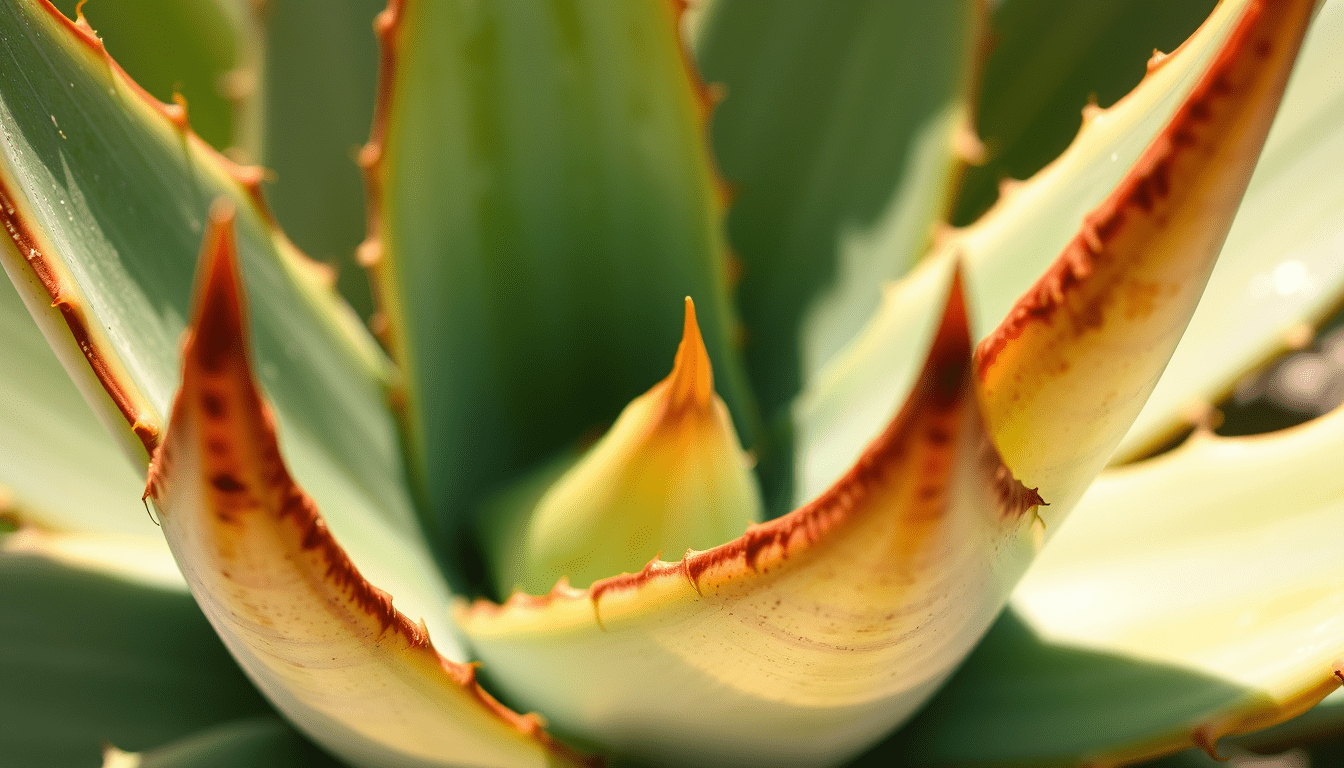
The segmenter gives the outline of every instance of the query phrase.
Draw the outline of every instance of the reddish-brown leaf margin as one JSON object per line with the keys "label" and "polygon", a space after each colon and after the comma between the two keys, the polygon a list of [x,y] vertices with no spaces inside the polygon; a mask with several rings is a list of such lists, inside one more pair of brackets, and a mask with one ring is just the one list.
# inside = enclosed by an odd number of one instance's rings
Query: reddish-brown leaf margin
{"label": "reddish-brown leaf margin", "polygon": [[[34,277],[50,297],[52,306],[59,310],[73,340],[87,361],[95,377],[140,442],[147,456],[152,456],[160,441],[162,426],[154,416],[138,409],[130,392],[134,387],[118,378],[110,361],[115,356],[104,351],[105,341],[88,318],[77,287],[64,284],[51,255],[55,252],[25,219],[18,201],[22,199],[0,177],[0,221],[27,262]],[[262,184],[266,172],[262,167],[241,165],[216,150],[198,136],[190,127],[185,99],[177,96],[172,104],[162,103],[134,81],[108,53],[102,41],[80,12],[72,22],[49,0],[35,0],[40,9],[107,68],[112,76],[177,131],[183,141],[212,160],[235,182],[262,220],[278,235],[283,236],[265,200]],[[308,270],[329,286],[334,285],[334,273],[328,265],[314,260],[294,249],[294,254]]]}
{"label": "reddish-brown leaf margin", "polygon": [[[868,490],[878,484],[890,466],[902,460],[910,442],[921,441],[933,447],[932,454],[951,454],[954,450],[950,432],[935,426],[919,437],[913,435],[918,418],[931,411],[946,412],[950,423],[963,407],[974,407],[975,394],[970,384],[972,367],[971,342],[961,272],[955,270],[945,308],[922,370],[904,406],[843,477],[811,502],[787,514],[751,528],[740,538],[709,550],[688,552],[679,562],[651,561],[638,573],[624,574],[597,581],[585,590],[571,588],[564,579],[545,595],[535,596],[516,592],[501,605],[481,598],[472,603],[467,613],[486,617],[511,608],[538,610],[556,600],[588,599],[600,625],[600,601],[608,594],[637,591],[652,581],[663,579],[685,580],[702,596],[705,577],[712,573],[715,581],[726,582],[753,574],[768,572],[802,553],[845,522],[862,503]],[[988,438],[978,449],[980,461],[992,479],[1000,518],[1017,518],[1046,503],[1035,490],[1024,487],[1004,464]],[[919,489],[919,502],[931,506],[929,519],[940,517],[945,488],[931,482]],[[950,456],[931,459],[930,464],[951,465]]]}
{"label": "reddish-brown leaf margin", "polygon": [[[183,350],[183,384],[173,408],[169,434],[152,456],[144,498],[157,500],[173,470],[171,423],[187,420],[189,409],[199,407],[206,421],[224,422],[226,413],[224,390],[233,389],[233,398],[246,404],[242,418],[250,421],[252,442],[248,447],[261,467],[268,487],[261,492],[250,489],[240,473],[228,471],[230,460],[227,442],[205,439],[205,463],[217,465],[209,473],[214,514],[226,521],[238,508],[257,509],[259,497],[280,500],[271,511],[279,522],[288,518],[302,531],[298,541],[301,551],[318,553],[326,567],[311,576],[315,581],[327,584],[382,627],[403,637],[410,651],[426,654],[448,677],[503,723],[537,742],[544,749],[578,765],[601,765],[598,760],[583,755],[549,736],[536,714],[519,714],[492,697],[477,681],[477,664],[454,662],[437,653],[425,628],[395,608],[390,595],[367,581],[328,529],[316,505],[292,479],[281,455],[273,418],[253,374],[247,340],[245,306],[232,235],[234,213],[230,205],[217,203],[211,212],[209,228],[203,242],[193,318]],[[188,398],[199,389],[199,405]]]}
{"label": "reddish-brown leaf margin", "polygon": [[[1249,47],[1257,59],[1265,59],[1272,51],[1272,42],[1262,38],[1249,46],[1249,39],[1263,33],[1260,24],[1263,15],[1273,12],[1282,12],[1287,3],[1253,0],[1246,8],[1217,55],[1160,134],[1147,147],[1116,188],[1083,220],[1081,227],[1044,274],[1015,303],[1003,321],[975,348],[976,373],[983,379],[1006,346],[1020,336],[1029,323],[1052,323],[1058,311],[1065,306],[1065,298],[1092,273],[1097,260],[1107,255],[1107,245],[1124,225],[1128,213],[1137,209],[1148,214],[1170,192],[1170,167],[1174,158],[1198,145],[1195,127],[1210,120],[1215,112],[1210,105],[1234,95],[1228,72],[1248,65],[1243,54]],[[1149,74],[1161,66],[1170,56],[1155,53],[1148,63]]]}

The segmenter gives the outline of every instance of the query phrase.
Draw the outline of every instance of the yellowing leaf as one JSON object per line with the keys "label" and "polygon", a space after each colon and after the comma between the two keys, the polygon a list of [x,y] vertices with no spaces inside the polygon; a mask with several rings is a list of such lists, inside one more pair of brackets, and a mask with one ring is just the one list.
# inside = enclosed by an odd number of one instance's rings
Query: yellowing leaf
{"label": "yellowing leaf", "polygon": [[1251,4],[1243,11],[1227,42],[1173,117],[1107,199],[1084,218],[1081,228],[1043,277],[1011,309],[1006,320],[976,348],[977,378],[991,430],[1012,470],[1061,506],[1055,513],[1066,514],[1107,460],[1137,415],[1183,333],[1231,225],[1315,7],[1313,0]]}
{"label": "yellowing leaf", "polygon": [[184,350],[183,380],[164,442],[155,453],[146,494],[158,508],[165,535],[197,601],[241,666],[284,713],[335,754],[361,765],[449,765],[516,766],[574,762],[573,756],[545,735],[537,718],[520,716],[495,702],[475,681],[475,667],[443,658],[431,643],[427,628],[393,608],[391,596],[366,581],[328,530],[313,501],[295,485],[279,453],[273,420],[252,377],[229,214],[216,212],[206,236],[194,322]]}
{"label": "yellowing leaf", "polygon": [[1014,481],[987,440],[971,386],[970,344],[959,280],[955,283],[927,362],[906,406],[845,477],[811,503],[709,551],[693,552],[677,563],[653,561],[640,572],[601,580],[585,591],[558,588],[545,598],[517,596],[502,606],[481,603],[460,615],[460,625],[505,691],[552,714],[555,727],[664,764],[731,765],[755,762],[774,765],[815,765],[850,757],[917,708],[977,641],[1036,548],[1033,506],[1041,499]]}
{"label": "yellowing leaf", "polygon": [[[1176,450],[1155,459],[1104,472],[1013,594],[1012,606],[1048,642],[1186,670],[1245,692],[1175,725],[1161,746],[1216,741],[1219,737],[1265,727],[1305,711],[1344,680],[1344,539],[1330,533],[1344,527],[1344,412],[1343,408],[1293,429],[1255,437],[1223,438],[1200,433]],[[1110,756],[1134,758],[1158,746],[1103,743]]]}
{"label": "yellowing leaf", "polygon": [[516,584],[531,594],[545,593],[563,577],[573,586],[583,588],[612,574],[635,570],[660,554],[707,548],[734,538],[761,517],[761,500],[748,458],[742,450],[725,404],[714,391],[711,364],[688,296],[683,337],[670,375],[627,406],[608,433],[536,500],[534,508],[520,510],[527,516],[513,536],[501,544],[501,590],[506,592]]}

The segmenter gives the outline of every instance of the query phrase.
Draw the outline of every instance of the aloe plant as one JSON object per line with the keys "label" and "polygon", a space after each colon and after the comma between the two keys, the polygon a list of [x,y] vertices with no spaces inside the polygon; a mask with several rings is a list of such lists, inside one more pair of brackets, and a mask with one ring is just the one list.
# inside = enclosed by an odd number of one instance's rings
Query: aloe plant
{"label": "aloe plant", "polygon": [[[829,765],[856,759],[926,765],[1127,763],[1269,727],[1311,710],[1312,722],[1337,723],[1339,705],[1314,707],[1344,680],[1344,542],[1329,533],[1344,520],[1344,411],[1255,439],[1196,434],[1161,457],[1106,468],[1150,451],[1339,300],[1344,281],[1344,94],[1336,59],[1344,44],[1344,2],[1225,0],[1178,50],[1153,56],[1142,82],[1110,108],[1089,107],[1068,149],[1028,180],[1004,182],[994,206],[965,228],[947,227],[967,164],[1006,156],[970,130],[989,34],[980,2],[767,4],[720,0],[686,17],[676,3],[475,3],[393,0],[373,24],[382,49],[371,133],[357,156],[368,186],[367,237],[357,250],[377,295],[379,344],[337,292],[334,270],[299,253],[266,205],[265,171],[224,156],[192,132],[188,101],[159,102],[122,71],[83,15],[72,22],[44,0],[0,6],[0,216],[5,226],[0,432],[4,508],[1,700],[7,761],[91,765],[103,743],[105,766],[307,765],[336,759],[355,766],[656,764]],[[219,135],[280,169],[278,218],[337,251],[350,217],[339,170],[305,170],[349,125],[314,119],[285,98],[284,58],[344,38],[337,10],[268,41],[243,4],[204,1],[234,50]],[[1021,98],[991,106],[1028,124],[1068,46],[1026,63],[1010,39],[990,76],[1016,83]],[[213,48],[181,54],[217,78]],[[1029,6],[1004,0],[1005,19]]]}

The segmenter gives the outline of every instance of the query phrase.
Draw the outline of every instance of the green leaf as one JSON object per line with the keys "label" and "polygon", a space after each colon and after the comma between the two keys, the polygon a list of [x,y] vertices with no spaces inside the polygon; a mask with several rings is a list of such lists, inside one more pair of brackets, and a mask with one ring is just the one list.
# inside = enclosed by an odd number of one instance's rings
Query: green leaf
{"label": "green leaf", "polygon": [[501,605],[482,602],[460,614],[458,622],[504,691],[547,712],[557,729],[664,765],[826,765],[848,758],[911,714],[928,698],[979,639],[1034,553],[1039,536],[1033,510],[1040,499],[1013,480],[988,441],[971,380],[970,344],[959,280],[955,282],[920,378],[905,406],[847,475],[813,503],[756,527],[734,541],[672,563],[653,560],[640,572],[605,579],[582,591],[559,586],[544,598],[518,596]]}
{"label": "green leaf", "polygon": [[1202,301],[1163,376],[1118,451],[1120,457],[1131,457],[1166,437],[1205,405],[1227,391],[1248,370],[1281,349],[1302,324],[1319,321],[1344,300],[1344,178],[1336,170],[1344,166],[1344,80],[1337,76],[1336,56],[1344,47],[1344,1],[1328,0],[1319,12],[1250,185]]}
{"label": "green leaf", "polygon": [[96,766],[102,745],[111,741],[129,749],[146,749],[226,720],[271,713],[270,707],[238,669],[190,597],[62,566],[34,556],[0,552],[0,691],[0,753],[7,764],[29,766]]}
{"label": "green leaf", "polygon": [[706,81],[723,84],[725,97],[713,117],[714,150],[734,194],[727,229],[742,272],[738,293],[746,331],[745,354],[751,379],[767,420],[773,420],[792,397],[858,331],[880,303],[882,283],[902,275],[928,249],[936,224],[945,217],[955,190],[959,146],[974,142],[968,122],[983,21],[978,3],[958,1],[930,3],[722,0],[709,7],[696,46]]}
{"label": "green leaf", "polygon": [[[261,39],[248,0],[95,0],[82,9],[88,21],[116,59],[136,81],[158,99],[168,102],[178,92],[186,98],[193,127],[211,145],[222,150],[233,146],[251,158],[257,156],[260,104],[254,93],[260,74]],[[78,0],[54,0],[54,4],[69,18],[75,18]]]}
{"label": "green leaf", "polygon": [[395,426],[385,403],[385,363],[374,343],[316,270],[277,233],[252,197],[260,176],[234,166],[176,125],[108,60],[98,44],[46,5],[22,2],[0,5],[0,127],[7,138],[0,150],[0,217],[11,234],[0,248],[0,260],[63,362],[107,424],[118,424],[121,443],[143,467],[161,432],[171,396],[179,384],[179,341],[188,313],[191,277],[211,201],[223,196],[237,211],[238,246],[249,283],[259,375],[274,401],[287,456],[303,484],[322,505],[328,523],[349,547],[363,570],[410,612],[423,616],[445,648],[452,642],[445,620],[449,594],[426,550],[410,503]]}
{"label": "green leaf", "polygon": [[376,242],[366,251],[390,326],[391,350],[406,372],[406,415],[414,474],[425,493],[430,523],[444,546],[458,546],[446,521],[472,512],[482,497],[527,468],[613,420],[624,405],[666,375],[667,353],[680,338],[683,297],[694,298],[721,392],[749,446],[753,441],[753,411],[732,343],[733,320],[700,99],[681,50],[672,5],[658,0],[630,2],[439,2],[410,3],[384,26],[391,80],[385,83],[386,111],[368,151],[371,178],[382,192]]}
{"label": "green leaf", "polygon": [[123,762],[118,763],[105,758],[104,768],[178,768],[236,768],[241,765],[250,768],[340,768],[341,764],[322,752],[284,721],[274,717],[228,722],[193,734],[142,753],[122,753],[116,756]]}
{"label": "green leaf", "polygon": [[[273,422],[256,383],[249,356],[230,217],[216,215],[207,236],[191,330],[183,349],[183,376],[166,435],[151,464],[146,494],[159,511],[165,536],[196,599],[239,662],[277,707],[327,748],[354,764],[383,767],[417,765],[534,766],[578,764],[577,757],[549,739],[536,718],[522,717],[499,705],[476,684],[475,667],[439,655],[421,618],[419,623],[393,607],[392,596],[369,583],[328,529],[315,503],[295,484],[280,453]],[[460,660],[450,635],[438,638]]]}
{"label": "green leaf", "polygon": [[[930,708],[891,744],[920,763],[948,765],[1022,763],[1034,765],[1088,758],[1136,758],[1271,725],[1304,711],[1339,685],[1344,669],[1344,540],[1321,534],[1344,526],[1344,477],[1337,470],[1344,453],[1344,408],[1291,430],[1248,438],[1222,438],[1201,434],[1167,455],[1103,473],[1015,591],[1012,607]],[[968,729],[987,735],[985,739],[965,740]]]}
{"label": "green leaf", "polygon": [[378,60],[377,42],[372,29],[373,17],[387,4],[382,0],[347,0],[335,6],[328,0],[286,0],[266,3],[261,13],[266,39],[263,83],[264,127],[261,150],[262,163],[276,175],[267,185],[267,198],[287,235],[307,254],[336,268],[338,287],[363,319],[370,317],[374,308],[367,276],[354,260],[356,248],[365,235],[364,186],[355,160],[358,149],[368,137],[374,106]]}
{"label": "green leaf", "polygon": [[128,534],[159,539],[159,534],[137,500],[142,483],[103,425],[99,423],[61,365],[8,279],[0,279],[0,402],[0,447],[5,453],[0,465],[0,485],[8,490],[27,520],[61,530]]}
{"label": "green leaf", "polygon": [[960,190],[954,222],[969,224],[997,199],[1001,179],[1024,179],[1034,174],[1067,148],[1079,128],[1081,110],[1091,100],[1108,107],[1133,88],[1145,73],[1145,64],[1153,50],[1172,51],[1207,17],[1216,3],[1212,0],[1187,0],[1175,4],[1164,0],[1081,0],[1064,4],[1051,0],[1003,0],[994,4],[989,21],[993,44],[984,65],[978,96],[976,127],[985,148],[986,162],[967,169]]}

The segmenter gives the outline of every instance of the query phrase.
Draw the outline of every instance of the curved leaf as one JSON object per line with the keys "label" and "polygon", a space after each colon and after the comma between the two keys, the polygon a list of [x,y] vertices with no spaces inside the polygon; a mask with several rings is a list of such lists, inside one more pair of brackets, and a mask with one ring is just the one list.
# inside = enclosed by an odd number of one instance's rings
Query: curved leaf
{"label": "curved leaf", "polygon": [[1107,461],[1137,415],[1183,333],[1221,249],[1278,106],[1316,4],[1315,0],[1250,3],[1239,17],[1227,41],[1172,118],[1110,195],[1087,215],[1054,264],[1010,310],[1006,319],[976,349],[977,384],[992,435],[1012,470],[1057,505],[1046,518],[1050,524],[1063,518]]}
{"label": "curved leaf", "polygon": [[1167,437],[1201,407],[1230,389],[1239,377],[1283,347],[1301,324],[1319,321],[1344,300],[1344,178],[1335,170],[1344,166],[1344,81],[1337,74],[1336,60],[1344,45],[1344,1],[1326,0],[1313,25],[1256,170],[1200,305],[1162,378],[1118,450],[1118,457],[1131,457]]}
{"label": "curved leaf", "polygon": [[1225,1],[1186,44],[1152,68],[1141,85],[1109,109],[1090,111],[1076,140],[1061,157],[1030,180],[1011,190],[977,224],[949,235],[932,256],[901,281],[887,288],[882,306],[869,325],[794,404],[797,435],[795,500],[811,498],[841,473],[875,431],[883,413],[892,413],[915,369],[918,345],[930,328],[941,285],[954,259],[964,260],[973,316],[985,325],[977,336],[986,335],[1078,232],[1080,222],[1116,188],[1154,138],[1158,136],[1218,52],[1248,4]]}
{"label": "curved leaf", "polygon": [[364,571],[397,596],[401,605],[425,619],[444,648],[451,642],[446,617],[449,594],[427,552],[410,504],[396,430],[385,400],[385,359],[318,270],[277,233],[256,198],[261,173],[232,165],[173,120],[180,116],[146,96],[106,55],[97,39],[43,2],[0,3],[0,127],[7,138],[0,149],[0,218],[11,237],[1,238],[0,260],[66,367],[103,420],[142,467],[156,444],[178,376],[179,338],[188,315],[191,273],[211,201],[220,195],[237,207],[238,247],[252,287],[258,370],[274,400],[296,474],[323,506],[327,520],[349,546]]}
{"label": "curved leaf", "polygon": [[1198,742],[1269,725],[1306,710],[1338,685],[1344,672],[1344,575],[1337,566],[1344,558],[1344,541],[1319,534],[1344,525],[1344,478],[1337,470],[1344,457],[1344,413],[1342,409],[1294,429],[1255,438],[1219,438],[1201,433],[1177,450],[1155,460],[1107,473],[1088,494],[1083,517],[1060,530],[1062,545],[1047,550],[1015,594],[1013,605],[1034,627],[1052,640],[1188,668],[1255,693],[1205,715],[1190,728]]}
{"label": "curved leaf", "polygon": [[[1163,457],[1104,472],[1014,592],[1013,611],[998,624],[927,711],[885,747],[929,765],[1064,764],[1086,759],[1107,763],[1171,751],[1193,743],[1208,746],[1224,735],[1262,728],[1303,711],[1340,684],[1344,658],[1344,541],[1323,533],[1344,526],[1344,477],[1337,471],[1344,454],[1344,408],[1288,431],[1255,437],[1221,438],[1202,433]],[[968,729],[984,734],[983,739],[965,740]]]}
{"label": "curved leaf", "polygon": [[543,469],[544,480],[525,479],[523,487],[545,486],[523,496],[509,516],[522,519],[495,524],[506,532],[493,543],[497,585],[503,595],[516,588],[532,594],[545,593],[561,580],[580,589],[615,573],[635,570],[662,554],[710,547],[733,538],[761,518],[762,504],[750,460],[742,450],[725,405],[715,392],[711,364],[698,327],[693,303],[687,298],[684,330],[671,374],[626,407],[610,430],[557,479],[552,468]]}
{"label": "curved leaf", "polygon": [[480,602],[458,621],[504,691],[547,712],[556,728],[665,765],[814,765],[836,762],[862,749],[921,705],[977,641],[1034,551],[1037,532],[1031,509],[1041,499],[1011,478],[987,439],[971,386],[970,344],[958,281],[920,378],[906,406],[846,476],[813,503],[749,530],[742,538],[708,551],[688,553],[679,563],[651,562],[640,572],[606,579],[583,591],[559,587],[544,598],[517,596],[501,606]]}
{"label": "curved leaf", "polygon": [[160,511],[164,533],[196,599],[241,666],[280,709],[313,738],[344,759],[363,766],[504,766],[578,764],[573,756],[546,736],[536,718],[519,716],[498,704],[476,684],[474,666],[447,660],[434,649],[422,618],[418,624],[393,607],[391,596],[367,582],[327,528],[313,501],[294,483],[280,454],[273,421],[252,376],[229,216],[215,216],[207,236],[193,326],[185,344],[182,381],[165,440],[154,455],[146,495]]}

